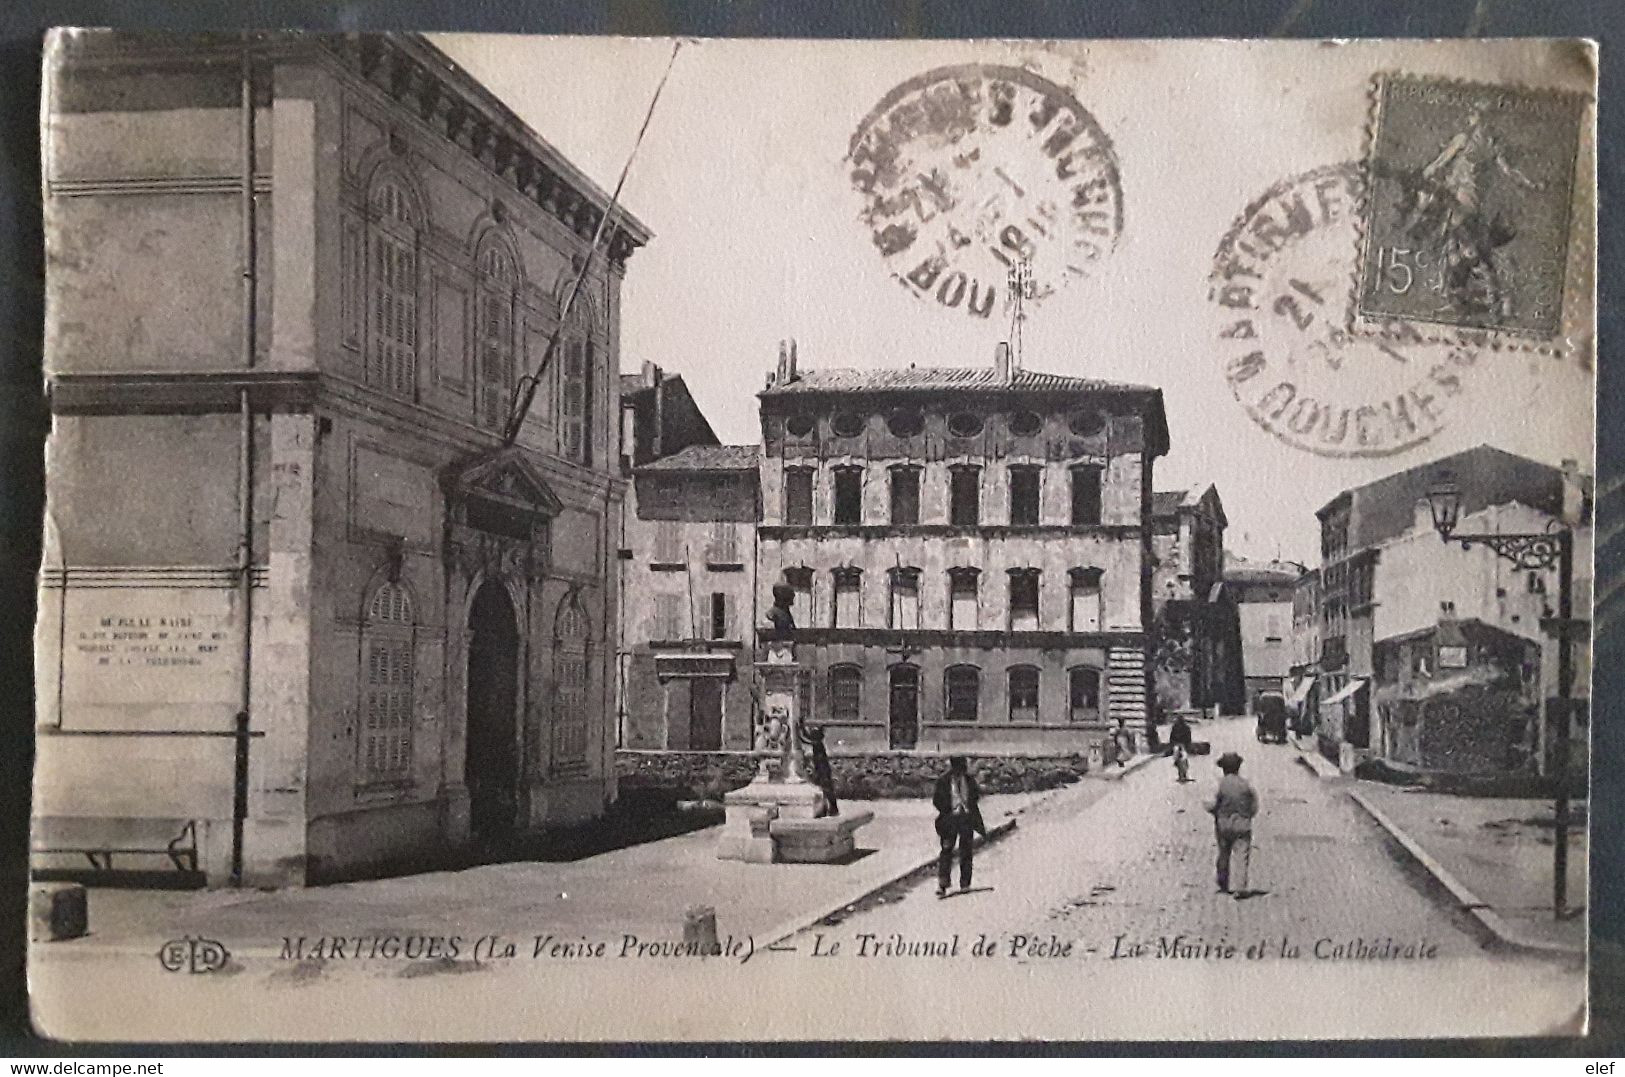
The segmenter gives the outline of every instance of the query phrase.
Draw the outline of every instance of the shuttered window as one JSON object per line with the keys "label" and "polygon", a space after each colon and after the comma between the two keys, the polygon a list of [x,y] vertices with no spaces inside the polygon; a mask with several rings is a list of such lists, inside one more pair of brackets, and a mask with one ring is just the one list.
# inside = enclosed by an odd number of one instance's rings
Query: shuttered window
{"label": "shuttered window", "polygon": [[390,394],[410,398],[415,396],[418,282],[417,275],[417,226],[410,197],[400,181],[388,177],[374,185],[369,201],[369,297],[369,328],[365,369],[367,383]]}
{"label": "shuttered window", "polygon": [[363,783],[390,781],[410,774],[412,755],[414,663],[413,659],[414,619],[412,604],[404,587],[395,583],[384,583],[373,593],[362,628],[363,692],[361,738],[358,748],[360,779]]}

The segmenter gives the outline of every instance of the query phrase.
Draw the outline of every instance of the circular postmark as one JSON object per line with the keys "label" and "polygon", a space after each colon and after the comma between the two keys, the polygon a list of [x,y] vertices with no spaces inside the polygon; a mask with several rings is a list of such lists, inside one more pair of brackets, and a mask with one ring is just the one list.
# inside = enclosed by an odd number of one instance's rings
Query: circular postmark
{"label": "circular postmark", "polygon": [[1328,457],[1376,457],[1397,453],[1420,444],[1441,431],[1478,353],[1466,344],[1430,341],[1406,326],[1380,338],[1349,332],[1348,312],[1353,296],[1353,262],[1363,190],[1362,171],[1352,162],[1319,168],[1277,184],[1246,208],[1219,244],[1209,281],[1219,358],[1231,391],[1256,423],[1293,447]]}
{"label": "circular postmark", "polygon": [[1012,270],[1027,275],[1026,296],[1037,301],[1073,279],[1088,277],[1115,246],[1124,224],[1118,164],[1109,138],[1069,90],[1023,67],[968,63],[929,71],[897,86],[863,119],[852,137],[847,158],[851,183],[864,201],[860,217],[891,274],[913,294],[939,307],[986,319],[1010,290]]}

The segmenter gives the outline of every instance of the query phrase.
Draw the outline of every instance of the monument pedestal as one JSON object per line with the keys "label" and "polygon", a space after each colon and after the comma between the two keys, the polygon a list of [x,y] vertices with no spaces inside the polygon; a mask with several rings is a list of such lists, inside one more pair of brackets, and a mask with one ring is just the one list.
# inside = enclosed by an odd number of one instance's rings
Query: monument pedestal
{"label": "monument pedestal", "polygon": [[724,796],[725,820],[717,854],[719,858],[757,863],[775,862],[775,845],[770,829],[773,823],[782,819],[813,820],[823,804],[823,792],[810,782],[772,781],[759,778],[741,788],[728,793]]}

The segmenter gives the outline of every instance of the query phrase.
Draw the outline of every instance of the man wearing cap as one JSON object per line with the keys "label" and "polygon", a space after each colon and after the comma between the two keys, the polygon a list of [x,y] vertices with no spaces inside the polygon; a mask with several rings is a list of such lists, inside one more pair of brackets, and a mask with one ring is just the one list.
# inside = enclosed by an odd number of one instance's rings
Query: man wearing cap
{"label": "man wearing cap", "polygon": [[1250,896],[1254,892],[1248,888],[1248,873],[1251,845],[1252,821],[1258,810],[1258,797],[1252,786],[1238,774],[1243,759],[1234,752],[1227,752],[1216,761],[1223,774],[1214,796],[1206,800],[1206,810],[1214,816],[1217,845],[1217,885],[1220,892],[1232,893],[1237,900]]}
{"label": "man wearing cap", "polygon": [[946,898],[956,844],[958,848],[960,890],[969,890],[972,878],[974,833],[980,833],[985,839],[987,832],[979,807],[979,787],[968,771],[967,759],[956,754],[950,758],[949,771],[938,778],[934,789],[933,802],[937,812],[935,828],[940,841],[937,896]]}

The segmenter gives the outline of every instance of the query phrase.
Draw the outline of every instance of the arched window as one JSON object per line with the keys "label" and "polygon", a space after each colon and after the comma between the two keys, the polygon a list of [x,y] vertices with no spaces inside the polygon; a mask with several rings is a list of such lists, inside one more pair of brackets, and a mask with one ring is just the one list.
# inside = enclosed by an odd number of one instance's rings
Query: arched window
{"label": "arched window", "polygon": [[945,718],[950,721],[976,721],[979,713],[980,673],[978,667],[967,665],[949,666],[945,672]]}
{"label": "arched window", "polygon": [[552,761],[554,771],[580,770],[585,764],[587,755],[591,683],[591,657],[590,622],[576,597],[571,595],[561,604],[555,625],[555,681]]}
{"label": "arched window", "polygon": [[484,245],[477,258],[479,277],[478,346],[478,403],[480,422],[493,429],[501,429],[506,421],[515,378],[515,315],[518,274],[513,257],[500,243],[492,241]]}
{"label": "arched window", "polygon": [[368,603],[362,629],[363,684],[362,717],[357,755],[362,783],[396,780],[410,774],[412,751],[414,611],[410,597],[403,585],[386,581],[376,589]]}
{"label": "arched window", "polygon": [[571,313],[570,322],[560,339],[561,385],[561,451],[566,458],[584,464],[592,464],[595,349],[590,333],[591,319],[586,307],[578,301]]}
{"label": "arched window", "polygon": [[850,664],[835,665],[829,671],[830,720],[834,722],[858,722],[861,712],[861,667]]}
{"label": "arched window", "polygon": [[1010,720],[1014,722],[1035,723],[1039,720],[1039,700],[1040,670],[1035,666],[1015,666],[1008,669],[1008,696]]}
{"label": "arched window", "polygon": [[368,286],[370,316],[365,369],[367,383],[391,394],[411,398],[415,396],[416,376],[418,279],[416,254],[419,223],[412,194],[398,177],[386,175],[374,182],[368,198],[368,244],[370,248]]}
{"label": "arched window", "polygon": [[1070,720],[1074,722],[1094,722],[1100,719],[1100,695],[1101,675],[1100,670],[1090,667],[1075,667],[1069,671]]}

